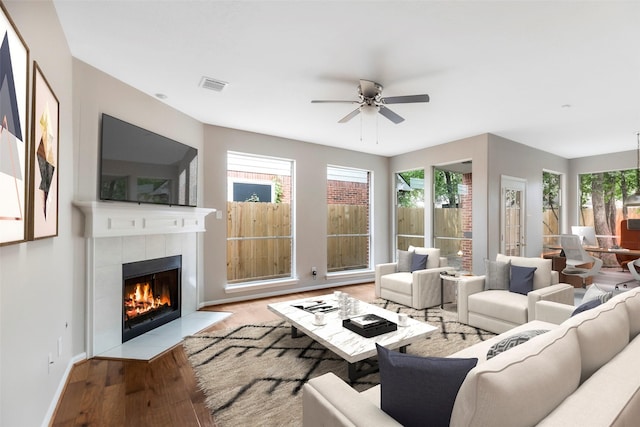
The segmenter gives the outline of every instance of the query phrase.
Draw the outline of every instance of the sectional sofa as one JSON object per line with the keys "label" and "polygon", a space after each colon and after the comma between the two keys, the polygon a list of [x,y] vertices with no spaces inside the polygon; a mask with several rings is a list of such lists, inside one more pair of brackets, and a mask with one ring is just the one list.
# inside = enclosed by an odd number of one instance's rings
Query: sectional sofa
{"label": "sectional sofa", "polygon": [[[473,357],[478,358],[478,365],[469,371],[456,396],[451,415],[451,426],[513,427],[538,425],[543,426],[636,426],[640,420],[640,336],[640,287],[615,296],[605,303],[575,315],[557,324],[536,319],[449,356],[462,358]],[[380,409],[380,385],[360,393],[331,373],[310,380],[304,387],[303,399],[304,426],[399,426],[400,424]],[[495,343],[530,330],[549,330],[488,360],[487,352]],[[569,306],[551,307],[558,302],[538,302],[547,306],[542,312],[553,311],[556,319],[574,310]]]}

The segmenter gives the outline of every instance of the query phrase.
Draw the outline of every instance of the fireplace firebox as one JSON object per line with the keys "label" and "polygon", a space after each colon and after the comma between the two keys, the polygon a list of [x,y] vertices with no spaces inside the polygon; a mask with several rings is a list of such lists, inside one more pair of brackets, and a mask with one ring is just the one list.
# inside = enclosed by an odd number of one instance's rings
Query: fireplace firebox
{"label": "fireplace firebox", "polygon": [[174,256],[129,263],[122,265],[123,277],[123,316],[122,339],[123,343],[180,317],[181,317],[181,273],[182,255]]}

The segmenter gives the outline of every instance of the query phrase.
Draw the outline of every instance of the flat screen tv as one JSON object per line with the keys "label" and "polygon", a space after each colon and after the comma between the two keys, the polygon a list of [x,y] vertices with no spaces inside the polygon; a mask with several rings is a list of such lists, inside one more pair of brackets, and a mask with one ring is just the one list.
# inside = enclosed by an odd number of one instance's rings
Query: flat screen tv
{"label": "flat screen tv", "polygon": [[186,206],[197,206],[197,149],[162,136],[103,113],[101,124],[100,176],[99,191],[101,200]]}

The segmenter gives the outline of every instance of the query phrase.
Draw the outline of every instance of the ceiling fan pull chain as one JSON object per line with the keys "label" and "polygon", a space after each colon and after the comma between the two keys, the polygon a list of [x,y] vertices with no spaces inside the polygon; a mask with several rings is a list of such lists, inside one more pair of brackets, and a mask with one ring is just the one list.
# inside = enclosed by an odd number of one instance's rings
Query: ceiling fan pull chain
{"label": "ceiling fan pull chain", "polygon": [[378,145],[379,135],[379,115],[377,114],[375,115],[376,119],[376,145]]}

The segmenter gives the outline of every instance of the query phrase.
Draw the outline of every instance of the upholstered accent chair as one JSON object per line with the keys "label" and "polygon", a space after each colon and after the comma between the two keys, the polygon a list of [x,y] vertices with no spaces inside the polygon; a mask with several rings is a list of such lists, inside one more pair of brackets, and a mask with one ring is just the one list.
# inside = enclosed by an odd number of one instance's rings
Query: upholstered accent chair
{"label": "upholstered accent chair", "polygon": [[[508,264],[505,281],[494,281],[492,275],[472,276],[460,281],[458,285],[458,295],[457,304],[459,321],[463,323],[499,334],[535,319],[535,312],[536,302],[542,300],[554,301],[565,304],[574,305],[574,286],[564,283],[558,283],[559,275],[557,271],[553,271],[550,259],[509,256],[498,254],[495,261],[503,267]],[[529,288],[520,286],[515,288],[515,270],[520,276],[523,271],[528,274],[526,282]],[[518,286],[523,281],[518,280]],[[487,266],[492,262],[487,261]]]}
{"label": "upholstered accent chair", "polygon": [[[441,301],[441,292],[440,273],[446,271],[453,271],[454,267],[448,267],[446,258],[440,256],[440,248],[409,247],[409,251],[398,251],[396,262],[375,265],[375,292],[376,296],[417,309],[421,309],[438,305]],[[455,300],[455,290],[447,286],[444,301],[450,302]],[[420,265],[426,256],[426,265]]]}

